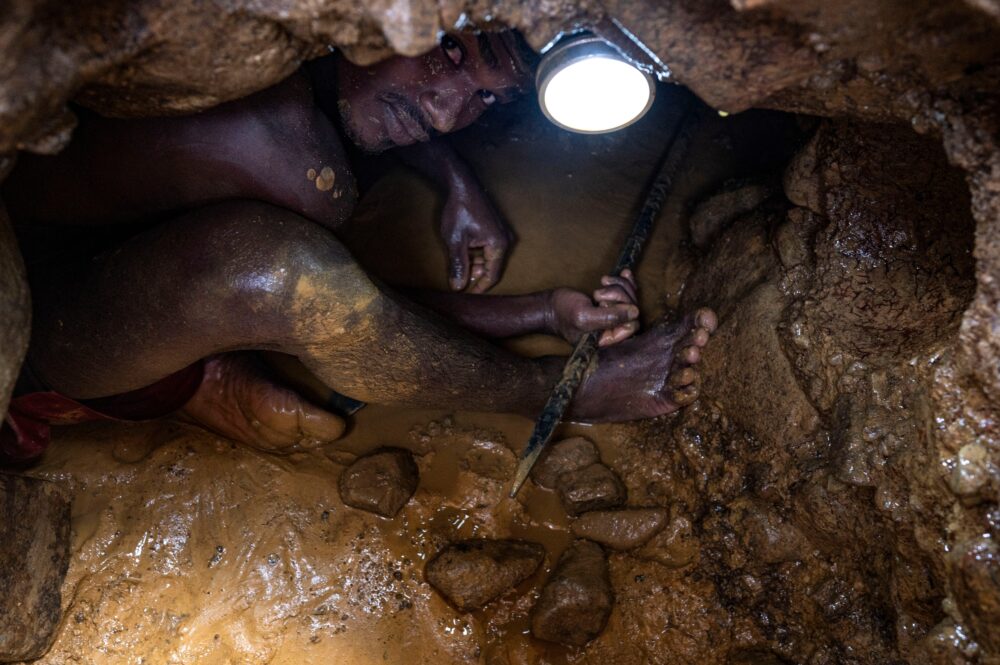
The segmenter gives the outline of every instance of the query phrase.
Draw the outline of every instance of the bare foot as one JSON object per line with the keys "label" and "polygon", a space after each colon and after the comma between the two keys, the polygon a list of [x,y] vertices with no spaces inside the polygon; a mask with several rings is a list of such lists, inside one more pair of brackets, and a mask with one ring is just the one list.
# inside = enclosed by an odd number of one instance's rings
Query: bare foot
{"label": "bare foot", "polygon": [[339,438],[345,429],[344,419],[312,404],[292,390],[276,384],[265,377],[258,360],[252,354],[230,353],[210,357],[205,362],[204,378],[196,393],[182,408],[181,413],[209,430],[226,437],[268,451],[280,451],[292,448],[307,448]]}
{"label": "bare foot", "polygon": [[607,422],[615,422],[650,418],[671,413],[695,401],[699,393],[699,376],[697,369],[702,351],[718,324],[715,312],[703,307],[675,324],[659,324],[644,334],[603,350],[598,355],[596,369],[584,382],[571,405],[570,416],[581,420]]}

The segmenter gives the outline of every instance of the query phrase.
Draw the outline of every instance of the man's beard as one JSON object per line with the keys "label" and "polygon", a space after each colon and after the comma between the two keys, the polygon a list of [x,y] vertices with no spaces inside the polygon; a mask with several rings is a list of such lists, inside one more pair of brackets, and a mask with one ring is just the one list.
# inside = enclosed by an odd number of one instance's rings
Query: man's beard
{"label": "man's beard", "polygon": [[341,125],[342,130],[349,140],[363,152],[371,154],[377,154],[394,147],[394,143],[387,137],[384,137],[375,145],[366,144],[352,122],[352,111],[350,103],[346,100],[338,99],[337,103],[338,113],[340,117]]}

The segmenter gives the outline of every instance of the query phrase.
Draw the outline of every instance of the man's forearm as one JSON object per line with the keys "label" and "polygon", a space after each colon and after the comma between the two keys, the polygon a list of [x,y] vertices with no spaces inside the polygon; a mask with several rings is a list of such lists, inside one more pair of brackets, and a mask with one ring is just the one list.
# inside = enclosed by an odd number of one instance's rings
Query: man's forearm
{"label": "man's forearm", "polygon": [[551,291],[543,291],[529,294],[512,296],[499,296],[431,291],[416,291],[409,294],[415,300],[469,330],[485,337],[501,338],[533,333],[553,333]]}
{"label": "man's forearm", "polygon": [[471,187],[479,187],[478,180],[471,169],[444,138],[436,138],[426,143],[420,143],[397,150],[396,154],[404,164],[412,168],[435,184],[439,189],[450,194],[461,195]]}

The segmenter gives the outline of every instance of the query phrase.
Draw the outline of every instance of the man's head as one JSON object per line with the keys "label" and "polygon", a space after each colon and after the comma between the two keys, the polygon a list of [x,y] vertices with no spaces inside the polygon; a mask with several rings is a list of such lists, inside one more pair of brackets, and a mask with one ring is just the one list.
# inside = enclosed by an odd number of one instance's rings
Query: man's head
{"label": "man's head", "polygon": [[443,37],[438,48],[422,56],[412,58],[397,56],[368,67],[357,67],[342,57],[338,59],[338,102],[345,131],[354,142],[365,150],[374,152],[427,140],[435,134],[455,131],[471,124],[492,104],[508,102],[528,89],[531,83],[531,74],[518,39],[511,31],[448,34]]}

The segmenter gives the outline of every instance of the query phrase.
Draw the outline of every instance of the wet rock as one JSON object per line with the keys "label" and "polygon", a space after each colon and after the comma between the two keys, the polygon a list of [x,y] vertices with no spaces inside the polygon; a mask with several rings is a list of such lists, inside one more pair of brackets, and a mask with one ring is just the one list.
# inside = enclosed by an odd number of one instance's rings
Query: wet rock
{"label": "wet rock", "polygon": [[339,481],[339,490],[342,501],[349,506],[392,518],[407,502],[416,490],[419,479],[418,469],[412,455],[406,450],[394,448],[384,448],[360,458],[343,472]]}
{"label": "wet rock", "polygon": [[784,193],[789,200],[798,206],[819,214],[824,213],[821,177],[817,163],[817,137],[815,134],[807,145],[795,155],[785,172],[783,180]]}
{"label": "wet rock", "polygon": [[735,522],[742,531],[742,540],[745,547],[754,553],[755,557],[768,564],[799,560],[809,551],[808,542],[798,529],[772,512],[757,506],[749,506],[742,509],[737,509]]}
{"label": "wet rock", "polygon": [[975,503],[982,498],[982,492],[990,482],[991,461],[987,449],[982,443],[974,442],[965,445],[961,448],[955,458],[948,480],[948,484],[951,490],[969,504]]}
{"label": "wet rock", "polygon": [[[30,298],[23,263],[3,205],[0,202],[0,314],[0,378],[0,415],[5,413],[28,343],[30,332]],[[3,176],[3,166],[0,162],[0,180]]]}
{"label": "wet rock", "polygon": [[431,560],[426,567],[426,580],[460,610],[469,611],[479,608],[513,588],[533,574],[544,559],[545,551],[541,545],[529,541],[476,539],[462,541],[449,545]]}
{"label": "wet rock", "polygon": [[598,511],[588,512],[580,516],[571,526],[572,533],[577,537],[589,539],[616,550],[625,551],[642,545],[664,528],[668,519],[667,511],[661,508],[637,508],[611,511]]}
{"label": "wet rock", "polygon": [[584,437],[575,437],[559,441],[550,445],[542,454],[532,469],[531,474],[532,480],[541,487],[552,489],[556,487],[559,477],[564,473],[578,470],[600,461],[599,453],[595,445]]}
{"label": "wet rock", "polygon": [[595,463],[583,468],[563,474],[559,477],[556,488],[563,506],[567,513],[573,516],[589,511],[618,507],[625,503],[627,496],[625,487],[615,472],[603,464]]}
{"label": "wet rock", "polygon": [[0,475],[0,551],[0,662],[31,660],[41,657],[51,645],[61,618],[61,587],[69,563],[70,523],[70,498],[59,486],[47,481],[5,474]]}
{"label": "wet rock", "polygon": [[956,602],[967,625],[971,630],[973,638],[990,653],[1000,652],[1000,633],[997,629],[1000,624],[1000,549],[989,537],[985,536],[976,539],[958,550],[955,555],[955,564],[952,571],[952,583]]}
{"label": "wet rock", "polygon": [[681,515],[672,520],[668,526],[650,540],[639,552],[640,557],[658,562],[670,568],[681,568],[688,565],[697,559],[700,551],[700,544],[693,532],[693,527],[689,519]]}
{"label": "wet rock", "polygon": [[543,588],[531,616],[531,633],[537,638],[570,646],[582,646],[598,635],[606,624],[612,609],[613,595],[606,557],[601,547],[594,543],[580,540],[574,543],[562,556],[553,572]]}
{"label": "wet rock", "polygon": [[751,183],[740,185],[714,195],[699,204],[692,213],[689,222],[692,241],[695,246],[704,249],[739,216],[752,210],[765,201],[772,193],[770,188],[764,185]]}
{"label": "wet rock", "polygon": [[750,292],[723,321],[702,361],[703,394],[711,394],[728,416],[771,448],[781,449],[802,444],[815,435],[820,423],[819,414],[804,392],[788,359],[778,331],[779,320],[787,302],[774,283],[763,283]]}

